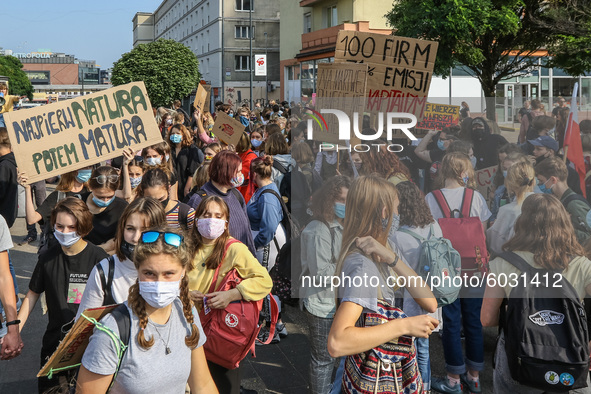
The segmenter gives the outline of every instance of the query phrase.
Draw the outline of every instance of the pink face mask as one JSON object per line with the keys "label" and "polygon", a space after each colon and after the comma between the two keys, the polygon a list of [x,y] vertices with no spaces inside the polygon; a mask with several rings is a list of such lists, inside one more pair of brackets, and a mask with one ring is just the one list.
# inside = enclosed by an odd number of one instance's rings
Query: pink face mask
{"label": "pink face mask", "polygon": [[222,219],[212,218],[197,219],[197,228],[202,237],[212,240],[216,239],[224,233],[227,221]]}

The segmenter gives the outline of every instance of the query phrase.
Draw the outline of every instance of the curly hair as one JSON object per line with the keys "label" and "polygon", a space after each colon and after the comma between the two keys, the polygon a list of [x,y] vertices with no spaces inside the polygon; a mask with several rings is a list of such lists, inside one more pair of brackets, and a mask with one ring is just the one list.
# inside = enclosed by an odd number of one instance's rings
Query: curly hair
{"label": "curly hair", "polygon": [[[199,331],[194,321],[194,317],[192,311],[193,304],[189,297],[188,282],[187,274],[192,268],[193,245],[190,237],[185,237],[178,247],[169,245],[164,241],[163,237],[159,237],[154,243],[144,243],[141,239],[135,249],[134,254],[134,264],[138,271],[142,264],[147,260],[149,256],[164,254],[173,257],[185,271],[185,275],[182,277],[180,287],[180,296],[183,306],[183,313],[187,321],[191,326],[191,334],[185,337],[185,343],[189,348],[193,348],[198,344],[199,338]],[[148,322],[148,316],[146,310],[146,303],[139,291],[139,278],[135,284],[130,287],[128,300],[128,304],[131,308],[134,314],[138,316],[140,329],[137,335],[137,340],[140,346],[145,349],[151,348],[155,341],[153,336],[148,340],[145,336],[145,328]],[[168,227],[161,227],[149,230],[182,235],[182,230]]]}
{"label": "curly hair", "polygon": [[331,222],[336,218],[334,210],[335,201],[339,198],[342,188],[350,189],[352,182],[350,178],[346,176],[340,175],[331,178],[323,184],[321,188],[314,193],[311,199],[311,204],[310,208],[313,213],[314,219],[326,222]]}
{"label": "curly hair", "polygon": [[503,250],[516,251],[527,251],[533,253],[535,262],[544,268],[565,270],[572,259],[576,256],[586,256],[585,251],[578,241],[571,221],[570,216],[560,201],[554,195],[540,193],[531,195],[524,200],[521,213],[515,224],[515,235],[503,246]]}
{"label": "curly hair", "polygon": [[402,182],[396,185],[398,192],[399,203],[398,210],[400,217],[400,226],[405,225],[411,227],[422,228],[433,223],[434,219],[428,206],[425,201],[425,197],[418,187],[411,182]]}
{"label": "curly hair", "polygon": [[[360,153],[363,159],[363,171],[365,175],[377,174],[385,179],[388,179],[395,175],[402,174],[408,179],[412,179],[410,173],[407,167],[402,163],[400,161],[396,153],[390,152],[384,147],[377,149],[371,149],[367,152]],[[379,140],[375,143],[381,144],[385,144],[383,141]]]}

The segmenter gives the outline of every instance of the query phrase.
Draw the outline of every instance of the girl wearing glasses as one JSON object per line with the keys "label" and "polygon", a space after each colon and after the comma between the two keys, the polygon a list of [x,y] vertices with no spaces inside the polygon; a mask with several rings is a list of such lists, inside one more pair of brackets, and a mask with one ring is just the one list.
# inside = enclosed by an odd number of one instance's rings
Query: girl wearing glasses
{"label": "girl wearing glasses", "polygon": [[[184,393],[187,381],[193,393],[218,393],[208,369],[202,346],[206,340],[198,316],[189,297],[188,274],[191,270],[192,244],[189,238],[184,239],[178,229],[163,227],[156,231],[143,232],[133,254],[139,280],[130,288],[129,297],[126,303],[131,319],[131,333],[129,346],[118,369],[119,359],[113,339],[104,331],[96,329],[84,354],[78,377],[77,392],[88,393],[106,393],[117,371],[111,392],[156,393]],[[104,326],[119,334],[117,324],[112,315],[108,315],[100,321]]]}
{"label": "girl wearing glasses", "polygon": [[128,204],[124,199],[114,196],[119,186],[119,176],[115,168],[108,166],[101,166],[94,170],[88,182],[90,193],[82,196],[93,216],[93,227],[91,232],[84,238],[88,241],[102,248],[107,252],[111,254],[115,251],[115,237],[118,222],[122,215],[124,210]]}
{"label": "girl wearing glasses", "polygon": [[190,206],[172,198],[169,192],[171,189],[166,173],[160,168],[155,168],[147,171],[144,175],[138,189],[138,196],[143,197],[151,197],[159,201],[164,209],[168,226],[175,228],[181,227],[185,230],[191,229],[194,226],[195,212]]}
{"label": "girl wearing glasses", "polygon": [[[104,250],[82,239],[92,230],[92,216],[86,204],[80,199],[73,197],[68,197],[57,204],[51,215],[51,223],[55,237],[59,244],[51,247],[45,252],[40,254],[29,284],[29,290],[24,300],[17,318],[20,322],[21,332],[41,293],[45,293],[47,304],[49,321],[43,337],[41,352],[41,365],[42,367],[71,327],[75,317],[90,273],[95,265],[107,256]],[[53,379],[39,378],[38,383],[40,393],[59,385],[59,378],[54,375]],[[64,376],[68,377],[72,373],[64,372]]]}
{"label": "girl wearing glasses", "polygon": [[199,166],[204,160],[203,152],[193,144],[193,138],[186,127],[181,124],[175,124],[168,133],[167,137],[167,141],[171,151],[170,159],[174,169],[178,177],[178,183],[177,190],[180,201],[188,193],[191,187],[192,179],[194,173]]}
{"label": "girl wearing glasses", "polygon": [[[196,252],[193,261],[193,270],[188,274],[191,297],[199,306],[203,305],[204,297],[208,308],[225,309],[230,302],[242,299],[246,301],[258,301],[268,295],[272,287],[272,281],[266,269],[261,265],[244,244],[237,242],[227,246],[230,236],[229,228],[230,210],[222,198],[217,196],[210,196],[203,199],[197,208],[197,225],[192,237],[196,240]],[[218,388],[222,393],[235,394],[240,393],[240,380],[239,369],[230,370],[214,363],[208,361],[209,369]],[[215,271],[221,265],[216,285],[216,289],[227,273],[235,268],[242,279],[235,289],[207,294],[212,283]]]}
{"label": "girl wearing glasses", "polygon": [[[121,303],[128,299],[129,288],[137,281],[137,272],[133,262],[133,253],[142,233],[150,228],[166,226],[166,217],[161,203],[150,197],[135,199],[124,211],[119,222],[115,242],[115,254],[99,262],[100,268],[96,266],[91,272],[88,283],[84,292],[76,318],[77,320],[84,310],[106,305]],[[111,283],[107,280],[113,270]]]}

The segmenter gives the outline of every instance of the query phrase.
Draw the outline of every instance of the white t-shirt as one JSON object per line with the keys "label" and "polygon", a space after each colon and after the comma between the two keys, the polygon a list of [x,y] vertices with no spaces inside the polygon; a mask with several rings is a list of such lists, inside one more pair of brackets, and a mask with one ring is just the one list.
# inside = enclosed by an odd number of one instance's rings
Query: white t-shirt
{"label": "white t-shirt", "polygon": [[[514,226],[516,221],[521,214],[522,201],[520,204],[515,201],[501,207],[500,207],[497,218],[492,226],[486,230],[486,237],[489,248],[492,252],[498,254],[502,252],[502,247],[514,234]],[[527,193],[526,198],[530,195],[534,193]]]}
{"label": "white t-shirt", "polygon": [[0,252],[6,251],[12,248],[13,248],[13,244],[10,232],[10,230],[3,216],[1,214],[0,216]]}
{"label": "white t-shirt", "polygon": [[[122,303],[128,299],[129,289],[136,281],[138,276],[137,271],[132,261],[127,259],[120,261],[116,254],[113,257],[115,262],[114,267],[115,267],[112,285],[112,294],[116,303]],[[89,276],[76,317],[76,321],[86,309],[99,307],[103,305],[104,296],[99,272],[95,266]],[[100,263],[105,274],[105,278],[108,278],[109,268],[109,264],[108,259],[102,259]]]}
{"label": "white t-shirt", "polygon": [[[397,246],[401,254],[401,259],[417,273],[419,268],[420,246],[421,242],[411,235],[399,230],[408,230],[426,239],[432,236],[439,238],[443,237],[441,229],[438,222],[432,223],[433,229],[433,234],[431,234],[431,224],[422,228],[405,226],[401,226],[400,229],[390,236],[389,240]],[[415,301],[408,291],[404,291],[403,306],[403,311],[409,316],[415,316],[427,313]]]}
{"label": "white t-shirt", "polygon": [[[482,195],[478,191],[474,191],[471,210],[470,213],[470,217],[479,217],[482,222],[487,221],[492,214],[489,209],[486,201]],[[465,187],[452,188],[454,189],[446,188],[440,189],[444,196],[451,210],[456,210],[461,211],[461,206]],[[443,214],[432,192],[425,197],[425,199],[435,220],[443,218]]]}

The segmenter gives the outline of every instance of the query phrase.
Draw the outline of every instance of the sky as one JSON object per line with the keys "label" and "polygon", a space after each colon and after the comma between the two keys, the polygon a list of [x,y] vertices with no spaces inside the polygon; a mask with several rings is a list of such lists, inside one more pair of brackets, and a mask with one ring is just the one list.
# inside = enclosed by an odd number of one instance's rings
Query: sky
{"label": "sky", "polygon": [[78,59],[95,60],[102,69],[110,68],[122,55],[132,49],[133,39],[133,25],[132,20],[136,12],[154,12],[163,0],[110,0],[96,1],[74,0],[56,0],[50,1],[31,0],[27,1],[1,1],[0,47],[18,52],[34,52],[41,49],[74,55]]}

